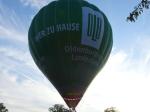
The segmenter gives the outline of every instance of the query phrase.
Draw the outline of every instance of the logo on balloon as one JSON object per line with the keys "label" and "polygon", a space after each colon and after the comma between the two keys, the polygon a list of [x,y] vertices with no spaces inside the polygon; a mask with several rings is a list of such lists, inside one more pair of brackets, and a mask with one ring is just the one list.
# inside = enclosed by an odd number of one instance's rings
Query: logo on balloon
{"label": "logo on balloon", "polygon": [[84,46],[85,45],[96,48],[97,49],[99,49],[102,39],[104,32],[104,20],[103,15],[99,12],[92,9],[88,7],[83,7],[82,10],[83,17],[82,18],[82,24],[83,22],[82,31],[82,38],[81,42]]}

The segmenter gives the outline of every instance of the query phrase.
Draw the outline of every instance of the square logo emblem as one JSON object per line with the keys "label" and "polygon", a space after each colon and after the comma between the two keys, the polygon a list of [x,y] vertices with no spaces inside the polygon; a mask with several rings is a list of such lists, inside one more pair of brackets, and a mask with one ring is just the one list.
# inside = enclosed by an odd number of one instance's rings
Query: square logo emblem
{"label": "square logo emblem", "polygon": [[104,20],[103,15],[99,12],[92,9],[88,7],[82,7],[82,35],[81,44],[89,46],[94,48],[99,49],[103,36],[104,32]]}

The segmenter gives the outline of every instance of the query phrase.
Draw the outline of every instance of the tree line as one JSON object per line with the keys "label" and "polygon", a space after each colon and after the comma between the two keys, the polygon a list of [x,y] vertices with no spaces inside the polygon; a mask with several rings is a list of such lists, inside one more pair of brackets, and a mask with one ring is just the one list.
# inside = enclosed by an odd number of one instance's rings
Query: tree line
{"label": "tree line", "polygon": [[[60,104],[56,104],[54,105],[48,109],[49,111],[50,112],[71,112],[73,111],[69,109],[64,107],[64,106]],[[103,111],[106,112],[120,112],[114,107],[109,107],[111,108],[107,108]]]}
{"label": "tree line", "polygon": [[[60,104],[56,104],[48,108],[48,111],[51,112],[72,112],[72,110],[68,108],[64,107],[64,105]],[[5,103],[0,103],[0,112],[9,112],[5,105],[3,104]],[[115,107],[111,107],[106,109],[105,108],[104,112],[119,112],[118,109],[117,111]]]}

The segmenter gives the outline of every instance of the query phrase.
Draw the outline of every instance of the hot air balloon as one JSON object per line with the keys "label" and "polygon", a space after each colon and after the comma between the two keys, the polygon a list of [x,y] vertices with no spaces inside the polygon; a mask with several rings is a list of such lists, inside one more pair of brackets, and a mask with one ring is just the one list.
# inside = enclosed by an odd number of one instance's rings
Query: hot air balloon
{"label": "hot air balloon", "polygon": [[109,22],[105,14],[101,11],[95,6],[83,0],[58,0],[50,3],[41,9],[35,16],[32,21],[31,25],[29,29],[28,36],[29,48],[32,56],[36,64],[43,73],[54,86],[60,94],[68,106],[74,110],[77,105],[81,99],[90,83],[96,75],[102,68],[106,62],[110,54],[112,47],[113,40],[112,37],[112,30]]}

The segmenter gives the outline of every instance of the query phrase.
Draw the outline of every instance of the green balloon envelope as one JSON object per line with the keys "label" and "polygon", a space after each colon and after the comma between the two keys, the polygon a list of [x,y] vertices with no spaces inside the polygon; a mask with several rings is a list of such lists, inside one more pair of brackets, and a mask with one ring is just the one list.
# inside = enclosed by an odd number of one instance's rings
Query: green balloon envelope
{"label": "green balloon envelope", "polygon": [[106,62],[110,54],[112,47],[113,40],[112,37],[112,30],[110,24],[107,19],[103,12],[101,11],[95,6],[85,1],[81,0],[57,0],[59,1],[54,1],[49,4],[41,9],[34,18],[31,24],[28,35],[29,45],[30,51],[33,58],[38,67],[55,87],[63,98],[64,100],[70,108],[75,108],[79,102],[86,90],[88,86],[96,75],[102,68]]}

